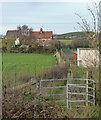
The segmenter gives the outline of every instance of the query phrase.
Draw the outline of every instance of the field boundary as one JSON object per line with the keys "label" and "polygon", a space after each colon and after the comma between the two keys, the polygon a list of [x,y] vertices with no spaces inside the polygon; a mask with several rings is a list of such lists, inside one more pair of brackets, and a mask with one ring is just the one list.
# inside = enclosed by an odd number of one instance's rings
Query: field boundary
{"label": "field boundary", "polygon": [[6,89],[7,93],[13,92],[27,87],[31,87],[35,85],[36,85],[36,79],[31,78],[33,79],[32,80],[26,83],[16,86],[15,86],[11,88]]}

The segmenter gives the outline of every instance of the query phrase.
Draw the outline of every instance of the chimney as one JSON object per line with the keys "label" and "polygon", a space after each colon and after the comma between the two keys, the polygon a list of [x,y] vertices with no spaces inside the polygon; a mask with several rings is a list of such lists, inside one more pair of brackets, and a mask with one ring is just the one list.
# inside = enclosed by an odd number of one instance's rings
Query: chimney
{"label": "chimney", "polygon": [[40,33],[43,33],[43,29],[41,27],[40,29]]}

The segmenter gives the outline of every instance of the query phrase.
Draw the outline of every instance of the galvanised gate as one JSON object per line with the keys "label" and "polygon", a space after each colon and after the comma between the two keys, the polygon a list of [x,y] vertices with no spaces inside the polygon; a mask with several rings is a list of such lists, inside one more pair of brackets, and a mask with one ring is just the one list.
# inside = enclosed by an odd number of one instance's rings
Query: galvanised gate
{"label": "galvanised gate", "polygon": [[64,107],[71,108],[77,108],[84,107],[90,105],[95,105],[95,81],[91,79],[86,79],[74,78],[71,78],[67,79],[52,79],[44,80],[40,80],[39,83],[36,84],[36,89],[39,94],[40,91],[40,95],[46,99],[48,103],[49,102],[56,102],[54,103],[59,104]]}

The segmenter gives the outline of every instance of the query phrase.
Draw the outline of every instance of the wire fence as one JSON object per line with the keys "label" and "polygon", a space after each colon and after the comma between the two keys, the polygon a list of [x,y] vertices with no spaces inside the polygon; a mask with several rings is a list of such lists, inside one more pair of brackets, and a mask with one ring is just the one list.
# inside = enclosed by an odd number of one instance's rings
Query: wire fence
{"label": "wire fence", "polygon": [[2,75],[2,83],[3,97],[6,98],[6,97],[11,95],[15,92],[14,91],[22,89],[25,89],[26,92],[26,89],[25,88],[27,87],[29,92],[34,93],[32,94],[36,93],[35,89],[36,89],[34,84],[35,84],[38,79],[38,77],[45,73],[47,71],[52,67],[50,66],[45,66],[38,64],[40,65],[28,64],[22,64],[18,65],[12,64],[8,64],[10,65],[3,66]]}

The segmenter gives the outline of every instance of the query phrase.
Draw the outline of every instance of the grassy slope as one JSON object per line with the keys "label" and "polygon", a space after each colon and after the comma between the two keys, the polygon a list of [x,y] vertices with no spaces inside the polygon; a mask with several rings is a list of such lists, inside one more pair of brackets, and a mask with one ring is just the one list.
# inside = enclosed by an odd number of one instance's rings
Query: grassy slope
{"label": "grassy slope", "polygon": [[72,42],[72,40],[57,40],[63,43],[68,44]]}
{"label": "grassy slope", "polygon": [[71,33],[66,33],[58,35],[59,36],[66,36],[64,37],[68,36],[67,37],[75,36],[80,37],[81,35],[81,37],[85,36],[84,32],[69,32]]}
{"label": "grassy slope", "polygon": [[22,54],[18,53],[20,54],[10,53],[4,53],[3,56],[3,79],[9,81],[8,83],[12,81],[13,83],[15,79],[18,83],[18,80],[21,84],[21,79],[19,78],[23,77],[28,76],[26,77],[33,76],[37,75],[50,68],[55,64],[56,64],[56,61],[53,55],[49,55],[33,54]]}

